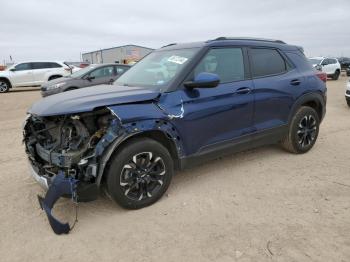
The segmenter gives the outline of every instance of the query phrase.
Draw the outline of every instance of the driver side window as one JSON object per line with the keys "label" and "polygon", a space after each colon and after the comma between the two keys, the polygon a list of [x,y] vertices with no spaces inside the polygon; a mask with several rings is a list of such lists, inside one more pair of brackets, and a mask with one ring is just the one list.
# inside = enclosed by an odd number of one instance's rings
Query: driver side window
{"label": "driver side window", "polygon": [[31,70],[32,68],[31,69],[31,64],[29,63],[21,63],[23,64],[19,64],[15,66],[16,71]]}
{"label": "driver side window", "polygon": [[329,59],[325,59],[322,61],[322,65],[328,65],[329,63]]}
{"label": "driver side window", "polygon": [[245,76],[244,70],[243,53],[241,48],[222,48],[218,49],[212,49],[205,55],[201,61],[194,70],[194,77],[200,73],[204,72],[213,73],[218,75],[220,79],[220,83],[224,83],[237,81],[244,80]]}

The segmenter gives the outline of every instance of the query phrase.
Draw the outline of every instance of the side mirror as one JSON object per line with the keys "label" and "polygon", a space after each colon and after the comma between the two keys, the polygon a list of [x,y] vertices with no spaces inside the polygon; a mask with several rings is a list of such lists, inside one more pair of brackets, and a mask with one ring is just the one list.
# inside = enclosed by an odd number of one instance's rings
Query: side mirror
{"label": "side mirror", "polygon": [[324,61],[320,64],[323,66],[328,65],[328,62]]}
{"label": "side mirror", "polygon": [[94,78],[95,80],[95,76],[88,76],[85,78],[89,81],[93,80]]}
{"label": "side mirror", "polygon": [[192,81],[188,81],[184,83],[184,86],[187,88],[193,89],[194,88],[213,88],[217,86],[220,82],[219,76],[216,74],[204,72],[202,72],[197,75],[196,75],[194,80]]}
{"label": "side mirror", "polygon": [[17,70],[14,68],[13,68],[8,71],[14,72]]}
{"label": "side mirror", "polygon": [[322,71],[322,66],[320,65],[316,65],[315,68],[316,70],[321,71]]}

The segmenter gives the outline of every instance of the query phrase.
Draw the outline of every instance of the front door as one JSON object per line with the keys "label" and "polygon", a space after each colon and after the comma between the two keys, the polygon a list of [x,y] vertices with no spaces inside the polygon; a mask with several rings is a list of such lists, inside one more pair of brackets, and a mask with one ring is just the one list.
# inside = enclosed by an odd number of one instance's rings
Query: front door
{"label": "front door", "polygon": [[34,80],[33,71],[31,65],[31,63],[22,63],[15,66],[14,71],[10,71],[10,76],[11,82],[13,86],[30,86],[34,85]]}
{"label": "front door", "polygon": [[249,134],[253,132],[252,125],[253,109],[254,99],[252,93],[253,86],[251,80],[246,79],[244,53],[242,48],[232,47],[226,48],[211,48],[195,68],[189,78],[194,78],[194,76],[202,72],[210,72],[218,75],[220,79],[220,84],[214,88],[196,88],[192,90],[186,89],[182,89],[166,95],[167,102],[162,104],[170,105],[172,100],[178,104],[171,107],[176,108],[178,112],[169,108],[169,112],[177,123],[178,130],[182,135],[182,139],[187,140],[182,144],[187,145],[186,152],[187,155],[204,153],[230,144],[236,139],[244,136],[249,140]]}
{"label": "front door", "polygon": [[322,66],[322,71],[326,73],[328,75],[334,74],[337,68],[337,64],[335,59],[329,59],[327,58],[323,60],[321,64]]}
{"label": "front door", "polygon": [[84,86],[91,86],[103,84],[111,84],[115,79],[114,67],[112,66],[103,66],[105,67],[100,67],[91,72],[90,74],[84,77],[86,84],[85,82]]}

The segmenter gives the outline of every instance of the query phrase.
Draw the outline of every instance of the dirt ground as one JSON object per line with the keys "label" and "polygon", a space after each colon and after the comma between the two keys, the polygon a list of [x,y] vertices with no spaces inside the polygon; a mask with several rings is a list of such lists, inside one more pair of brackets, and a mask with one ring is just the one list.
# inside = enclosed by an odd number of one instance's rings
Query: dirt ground
{"label": "dirt ground", "polygon": [[[341,261],[350,261],[350,111],[344,99],[345,75],[337,81],[328,81],[328,101],[326,118],[322,124],[318,140],[314,148],[305,155],[288,154],[277,146],[269,146],[229,156],[177,174],[174,178],[167,195],[154,205],[141,210],[129,211],[120,208],[107,198],[102,196],[95,202],[81,204],[79,208],[79,222],[69,235],[57,236],[52,232],[44,212],[40,210],[36,195],[45,193],[29,175],[22,141],[21,126],[27,107],[40,97],[38,90],[9,92],[0,96],[0,261],[195,261]],[[74,208],[69,200],[61,200],[55,209],[56,215],[67,221],[74,222]]]}

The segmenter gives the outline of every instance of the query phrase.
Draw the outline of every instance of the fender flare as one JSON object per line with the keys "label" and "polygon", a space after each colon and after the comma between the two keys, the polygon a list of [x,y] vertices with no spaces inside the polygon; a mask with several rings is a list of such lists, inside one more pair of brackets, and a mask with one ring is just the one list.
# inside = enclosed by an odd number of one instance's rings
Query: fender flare
{"label": "fender flare", "polygon": [[319,106],[321,106],[321,114],[320,121],[322,121],[326,111],[326,102],[324,97],[319,93],[306,93],[299,97],[294,104],[293,104],[288,117],[288,125],[289,125],[293,117],[298,109],[304,104],[310,102],[314,102]]}
{"label": "fender flare", "polygon": [[114,140],[105,147],[100,157],[96,179],[96,183],[98,187],[100,187],[105,171],[107,165],[112,155],[118,148],[121,144],[134,137],[143,133],[155,131],[159,132],[160,131],[175,145],[176,149],[177,158],[179,159],[183,156],[184,152],[182,142],[178,139],[179,135],[176,129],[169,121],[162,119],[152,119],[150,120],[142,120],[135,122],[130,123],[122,125],[119,121],[119,128],[122,128],[121,135],[114,138]]}
{"label": "fender flare", "polygon": [[57,76],[57,78],[63,77],[63,75],[59,74],[50,74],[52,75],[48,75],[47,80],[48,81],[50,81],[50,78],[54,76]]}
{"label": "fender flare", "polygon": [[10,85],[9,88],[12,88],[12,84],[9,78],[7,77],[1,76],[0,79],[2,79],[6,80],[9,84]]}

